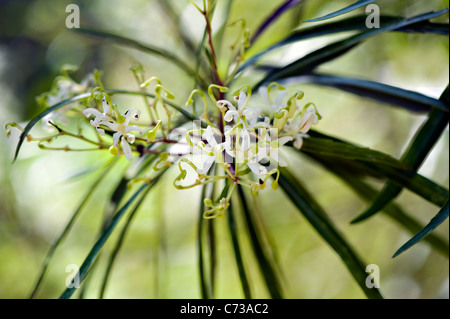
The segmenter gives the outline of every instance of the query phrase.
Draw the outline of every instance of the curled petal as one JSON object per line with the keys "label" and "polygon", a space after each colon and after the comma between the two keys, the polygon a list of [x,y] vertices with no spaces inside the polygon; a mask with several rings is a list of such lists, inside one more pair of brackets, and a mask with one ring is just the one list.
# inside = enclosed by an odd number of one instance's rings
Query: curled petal
{"label": "curled petal", "polygon": [[215,134],[214,129],[210,126],[208,126],[203,135],[203,136],[206,140],[208,144],[212,147],[214,147],[218,144],[215,138]]}
{"label": "curled petal", "polygon": [[287,93],[285,90],[284,90],[279,93],[278,94],[275,100],[275,102],[273,106],[272,104],[272,109],[275,111],[277,111],[284,107],[286,105],[282,103]]}
{"label": "curled petal", "polygon": [[85,116],[89,118],[90,117],[93,115],[96,117],[104,117],[105,115],[97,110],[98,109],[92,108],[88,108],[82,111],[82,112]]}
{"label": "curled petal", "polygon": [[230,111],[227,111],[224,117],[224,120],[227,122],[231,122],[234,118],[235,117],[239,117],[239,113],[238,112],[233,110],[228,110]]}
{"label": "curled petal", "polygon": [[295,138],[294,144],[293,144],[296,149],[300,150],[303,145],[303,135],[301,134],[297,134],[296,133]]}
{"label": "curled petal", "polygon": [[104,97],[102,100],[103,113],[105,114],[109,114],[109,104]]}
{"label": "curled petal", "polygon": [[227,100],[218,100],[216,104],[219,109],[222,109],[227,108],[229,110],[236,110],[236,108]]}
{"label": "curled petal", "polygon": [[132,131],[138,131],[142,136],[143,132],[142,130],[139,126],[135,125],[131,125],[133,126],[127,126],[125,129],[125,133],[128,133]]}
{"label": "curled petal", "polygon": [[215,160],[215,157],[213,156],[208,156],[205,161],[202,169],[197,169],[197,173],[200,174],[206,175],[209,171]]}
{"label": "curled petal", "polygon": [[278,139],[279,146],[283,146],[284,145],[288,142],[293,140],[294,138],[291,136],[284,136],[286,137],[282,137]]}
{"label": "curled petal", "polygon": [[133,159],[131,148],[128,143],[126,139],[127,138],[122,137],[121,142],[122,150],[124,154],[127,159],[127,160],[132,161]]}
{"label": "curled petal", "polygon": [[247,97],[246,93],[242,90],[241,90],[239,94],[238,103],[238,110],[243,110],[245,108]]}
{"label": "curled petal", "polygon": [[101,125],[99,124],[106,126],[112,130],[115,131],[120,131],[120,126],[122,125],[113,122],[109,120],[103,120],[99,122],[98,125]]}
{"label": "curled petal", "polygon": [[123,136],[122,132],[118,131],[120,132],[116,132],[113,136],[113,144],[117,149],[118,147],[118,143],[121,136]]}
{"label": "curled petal", "polygon": [[127,127],[132,117],[136,119],[139,119],[140,114],[140,110],[136,108],[132,108],[125,112],[126,119],[125,117],[125,122],[123,124]]}
{"label": "curled petal", "polygon": [[253,173],[259,176],[268,174],[267,173],[267,169],[263,166],[257,163],[247,163],[248,166]]}

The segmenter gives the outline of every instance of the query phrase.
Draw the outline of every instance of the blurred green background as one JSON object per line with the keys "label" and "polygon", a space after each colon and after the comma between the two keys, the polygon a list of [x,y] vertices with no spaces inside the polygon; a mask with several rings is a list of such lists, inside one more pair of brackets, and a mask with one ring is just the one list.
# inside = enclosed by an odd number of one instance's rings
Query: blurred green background
{"label": "blurred green background", "polygon": [[[183,105],[193,87],[193,81],[177,68],[158,58],[99,39],[82,35],[65,28],[66,6],[71,3],[79,4],[81,14],[81,26],[105,30],[162,47],[190,63],[195,63],[174,32],[172,23],[158,0],[106,1],[41,0],[31,1],[2,0],[0,4],[0,125],[13,121],[25,123],[40,111],[33,98],[48,89],[63,64],[70,63],[81,67],[73,76],[78,80],[96,68],[104,71],[103,80],[107,88],[137,89],[133,75],[129,70],[135,60],[142,63],[148,76],[155,75],[175,94],[177,104]],[[33,287],[46,253],[97,176],[98,171],[75,177],[80,171],[99,168],[111,158],[107,153],[72,153],[41,151],[35,143],[25,143],[16,162],[11,164],[18,134],[14,131],[10,139],[0,133],[0,298],[27,298]],[[135,220],[116,263],[106,294],[107,298],[200,298],[196,243],[199,190],[178,191],[171,186],[177,172],[172,169],[146,201]],[[305,158],[289,157],[288,161],[366,262],[381,267],[381,289],[387,298],[449,298],[449,260],[422,242],[394,260],[390,257],[411,235],[384,215],[379,215],[361,224],[351,226],[348,222],[366,207],[342,182]],[[256,200],[262,211],[261,218],[267,226],[284,279],[283,285],[286,298],[365,298],[340,260],[288,201],[281,191],[265,190]],[[378,81],[438,97],[448,83],[448,36],[388,33],[375,37],[349,53],[321,67],[320,71]],[[325,117],[316,129],[399,157],[425,117],[328,88],[305,85],[294,85],[305,92],[305,99],[316,102]],[[113,185],[118,183],[127,163],[124,158],[96,192],[67,239],[57,252],[38,298],[57,298],[65,287],[66,265],[81,263],[95,241]],[[281,39],[303,19],[316,17],[343,7],[355,1],[310,1],[286,14],[261,37],[249,53],[253,54]],[[243,297],[225,219],[216,220],[217,228],[218,260],[216,298]],[[449,135],[447,129],[420,172],[425,176],[449,188]],[[246,0],[233,2],[230,21],[244,18],[252,31],[283,1]],[[450,1],[397,1],[379,0],[382,13],[408,16],[448,7]],[[343,35],[337,35],[304,42],[272,52],[264,60],[272,64],[290,61]],[[201,39],[204,21],[187,0],[170,1],[196,44]],[[437,208],[405,191],[397,201],[405,210],[425,224],[438,212]],[[247,239],[243,252],[250,271],[251,287],[255,298],[268,298]],[[85,293],[88,298],[97,298],[106,259],[101,258]],[[141,98],[116,97],[118,105],[143,107]],[[436,232],[448,240],[449,228],[447,220]],[[225,33],[224,44],[232,44],[234,29],[230,27]],[[238,81],[253,84],[258,79],[249,72]],[[218,58],[227,62],[227,45],[223,45]],[[106,243],[105,257],[118,233]],[[217,23],[220,19],[223,1],[219,1]],[[45,134],[37,127],[32,135]],[[370,180],[377,187],[383,184]],[[441,21],[448,22],[448,15]]]}

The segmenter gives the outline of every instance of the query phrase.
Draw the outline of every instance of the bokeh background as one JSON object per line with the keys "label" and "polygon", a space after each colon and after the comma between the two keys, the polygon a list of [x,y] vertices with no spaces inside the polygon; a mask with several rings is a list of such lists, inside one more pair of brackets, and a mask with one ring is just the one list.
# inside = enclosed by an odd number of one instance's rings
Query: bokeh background
{"label": "bokeh background", "polygon": [[[49,90],[53,79],[66,62],[80,67],[73,77],[78,80],[96,68],[104,71],[103,80],[106,87],[137,90],[130,68],[136,60],[142,63],[148,75],[158,76],[175,95],[177,104],[184,104],[194,86],[191,80],[178,69],[157,57],[68,30],[65,26],[66,6],[71,3],[79,4],[81,14],[81,26],[105,30],[162,47],[190,63],[195,63],[173,30],[174,25],[159,0],[105,1],[1,0],[0,5],[0,125],[13,121],[25,123],[40,111],[34,100],[37,95]],[[111,157],[106,152],[93,154],[41,151],[35,143],[25,143],[17,161],[12,165],[13,154],[18,134],[13,132],[10,138],[0,133],[0,298],[27,298],[33,287],[46,253],[98,174],[98,169]],[[177,191],[171,186],[177,170],[172,170],[148,198],[137,216],[115,265],[106,294],[107,298],[200,298],[196,243],[199,190]],[[288,156],[289,162],[341,230],[368,264],[377,264],[381,271],[381,289],[387,298],[449,298],[449,264],[447,259],[424,243],[417,245],[396,259],[390,257],[411,235],[387,217],[379,215],[361,224],[351,226],[348,222],[366,207],[342,182],[305,158]],[[289,202],[281,191],[267,190],[256,199],[262,211],[261,218],[267,226],[284,279],[283,286],[287,298],[365,298],[340,260]],[[389,33],[371,39],[346,55],[322,66],[321,71],[378,81],[438,97],[448,83],[448,36]],[[296,85],[291,88],[304,90],[307,99],[316,103],[324,114],[319,130],[399,157],[425,117],[335,90],[311,85]],[[117,184],[127,164],[124,158],[96,192],[65,242],[58,250],[38,298],[57,298],[65,287],[66,265],[81,263],[95,241],[113,185]],[[281,39],[304,18],[312,18],[348,5],[354,1],[331,1],[313,0],[286,14],[262,36],[248,54],[249,56]],[[218,267],[215,296],[219,298],[243,297],[225,219],[217,220]],[[419,172],[445,187],[449,188],[449,135],[447,129]],[[282,1],[245,0],[233,2],[230,21],[245,19],[249,28],[253,31]],[[379,0],[382,13],[408,16],[448,7],[450,1],[397,1]],[[263,60],[272,64],[291,61],[341,36],[337,35],[304,42],[272,52]],[[183,25],[197,44],[202,35],[203,19],[186,0],[170,1]],[[405,191],[397,201],[405,210],[425,224],[437,213],[437,208]],[[250,271],[251,287],[255,298],[265,298],[269,296],[262,283],[249,242],[244,240],[244,255]],[[106,259],[101,258],[84,295],[89,298],[97,298]],[[116,97],[116,104],[142,107],[142,100],[128,97]],[[436,232],[449,241],[448,220]],[[250,72],[239,81],[253,84],[258,81]],[[225,31],[224,43],[232,43],[234,28]],[[228,50],[225,44],[218,57],[226,62]],[[105,248],[105,257],[118,234],[113,234]],[[37,136],[42,132],[38,126],[33,134]],[[448,14],[439,21],[448,22]],[[377,188],[382,184],[370,180]],[[219,1],[219,13],[223,2]]]}

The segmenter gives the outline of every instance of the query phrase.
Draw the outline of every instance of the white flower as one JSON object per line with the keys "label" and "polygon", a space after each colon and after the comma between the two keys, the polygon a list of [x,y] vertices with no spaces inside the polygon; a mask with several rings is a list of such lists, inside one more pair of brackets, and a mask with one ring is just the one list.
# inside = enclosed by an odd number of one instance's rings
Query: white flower
{"label": "white flower", "polygon": [[301,133],[307,133],[310,129],[312,125],[317,125],[321,116],[320,111],[313,106],[311,104],[306,110],[300,120],[297,124],[297,130]]}
{"label": "white flower", "polygon": [[225,114],[224,119],[226,122],[230,122],[234,120],[238,124],[244,118],[249,121],[257,117],[259,113],[258,111],[251,109],[245,109],[247,102],[247,96],[243,90],[241,90],[237,99],[237,109],[228,101],[222,100],[217,103],[220,108],[219,104],[228,107],[228,111]]}
{"label": "white flower", "polygon": [[279,151],[280,147],[284,146],[287,142],[292,141],[294,138],[291,136],[287,136],[279,138],[275,137],[270,143],[269,154],[272,159],[278,163],[281,167],[285,167],[288,166],[287,162],[280,156]]}
{"label": "white flower", "polygon": [[253,173],[259,176],[267,174],[267,169],[258,162],[262,161],[269,153],[267,145],[262,140],[257,143],[251,141],[251,136],[247,130],[244,129],[240,131],[239,140],[236,140],[236,163],[245,163],[250,169]]}
{"label": "white flower", "polygon": [[94,115],[95,119],[90,121],[91,125],[95,127],[100,134],[102,135],[106,132],[98,126],[103,125],[116,132],[113,136],[113,143],[114,147],[119,148],[119,139],[120,141],[122,150],[126,158],[130,161],[133,159],[131,148],[129,144],[134,144],[136,136],[130,133],[132,131],[138,131],[141,135],[143,132],[139,126],[135,125],[129,125],[131,118],[139,119],[140,112],[137,108],[132,108],[125,112],[125,119],[123,123],[117,123],[111,120],[109,114],[109,103],[103,98],[103,106],[104,114],[93,108],[86,109],[82,112],[88,117]]}
{"label": "white flower", "polygon": [[231,141],[230,136],[225,136],[225,142],[219,143],[218,144],[216,136],[220,139],[220,135],[216,134],[215,130],[209,125],[202,136],[207,142],[206,146],[202,141],[199,144],[204,152],[201,153],[203,158],[204,155],[206,158],[203,164],[203,169],[197,169],[197,173],[206,175],[215,161],[222,163],[224,162],[222,154],[224,150],[230,155],[232,155],[231,145]]}
{"label": "white flower", "polygon": [[109,110],[110,112],[109,105],[109,101],[108,103],[104,97],[102,100],[103,113],[94,108],[89,108],[85,109],[82,113],[88,118],[94,115],[95,119],[90,121],[90,124],[95,127],[97,131],[100,135],[104,135],[105,131],[99,127],[100,124],[104,124],[101,122],[109,121],[110,119]]}

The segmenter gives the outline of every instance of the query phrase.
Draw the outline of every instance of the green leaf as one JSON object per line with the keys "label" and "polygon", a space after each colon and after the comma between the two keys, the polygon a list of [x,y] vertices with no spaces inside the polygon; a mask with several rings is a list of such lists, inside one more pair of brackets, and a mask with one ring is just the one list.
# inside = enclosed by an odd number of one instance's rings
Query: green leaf
{"label": "green leaf", "polygon": [[[299,29],[292,32],[287,38],[252,56],[239,68],[239,72],[254,64],[264,55],[276,49],[286,45],[305,40],[318,37],[340,33],[354,31],[366,31],[367,29],[366,23],[367,15],[360,15],[333,22],[322,24],[317,26]],[[449,25],[442,23],[433,23],[429,21],[423,21],[406,26],[391,31],[395,32],[416,33],[429,33],[443,35],[449,35]],[[380,25],[382,26],[391,23],[404,20],[404,17],[380,15]]]}
{"label": "green leaf", "polygon": [[[195,78],[195,71],[188,65],[170,52],[158,47],[132,39],[131,39],[104,31],[97,30],[84,28],[74,28],[73,31],[109,40],[138,50],[158,56],[176,65],[188,75]],[[206,86],[205,81],[200,78],[200,82],[205,88]]]}
{"label": "green leaf", "polygon": [[91,197],[95,190],[105,177],[117,161],[114,160],[105,168],[101,174],[88,190],[85,196],[77,208],[74,212],[63,230],[59,236],[50,248],[48,252],[40,272],[40,274],[32,292],[29,298],[31,299],[35,297],[42,282],[55,253],[56,250],[59,246],[62,243],[69,233],[81,212]]}
{"label": "green leaf", "polygon": [[399,106],[408,110],[418,112],[427,112],[434,108],[447,112],[447,118],[449,109],[447,104],[441,100],[435,99],[419,93],[392,86],[377,82],[360,79],[322,74],[311,74],[299,78],[300,82],[312,83],[331,87],[355,94],[362,97],[367,97],[380,102],[387,103],[394,106]]}
{"label": "green leaf", "polygon": [[[427,120],[418,131],[410,146],[409,146],[402,158],[402,162],[412,167],[415,171],[420,168],[420,167],[444,131],[448,124],[449,118],[449,113],[437,110],[432,110],[429,115]],[[398,196],[403,189],[402,187],[388,182],[369,208],[367,209],[353,220],[352,223],[360,222],[374,215],[379,211],[387,204]],[[448,85],[440,99],[443,104],[449,106],[449,87]]]}
{"label": "green leaf", "polygon": [[[81,284],[86,277],[91,267],[94,262],[111,234],[125,213],[128,209],[144,190],[148,187],[152,187],[159,179],[160,175],[151,182],[153,183],[142,185],[114,216],[111,221],[111,222],[97,241],[91,250],[81,266],[77,275]],[[60,297],[60,299],[66,299],[70,298],[77,288],[73,287],[71,288],[68,287],[63,293]]]}
{"label": "green leaf", "polygon": [[[363,199],[369,202],[373,201],[377,197],[378,191],[370,185],[363,181],[361,177],[355,175],[352,166],[343,165],[338,161],[325,157],[321,157],[316,155],[312,155],[311,158],[322,165],[327,170],[334,174],[344,182],[358,195]],[[398,205],[393,202],[391,202],[383,208],[382,213],[393,219],[400,226],[409,232],[415,234],[423,228],[422,224],[404,212]],[[424,238],[432,247],[448,258],[449,256],[449,243],[434,234],[431,234]]]}
{"label": "green leaf", "polygon": [[349,244],[333,224],[323,209],[292,174],[286,168],[282,168],[279,180],[279,184],[286,194],[304,216],[316,230],[319,234],[332,248],[339,256],[344,263],[355,280],[368,298],[379,299],[383,298],[380,290],[376,288],[370,289],[366,286],[367,273],[365,272],[366,264],[360,258]]}
{"label": "green leaf", "polygon": [[301,152],[318,154],[323,156],[327,156],[369,162],[389,166],[400,169],[409,169],[409,167],[405,164],[384,153],[367,148],[360,147],[350,144],[332,140],[332,139],[310,137],[304,139],[303,145],[301,149]]}
{"label": "green leaf", "polygon": [[212,289],[208,282],[206,272],[206,267],[204,259],[205,251],[204,253],[205,245],[203,237],[204,231],[204,227],[207,221],[204,217],[205,207],[203,199],[206,198],[211,198],[211,194],[213,193],[213,186],[208,189],[206,185],[203,185],[202,190],[198,220],[197,241],[199,254],[198,257],[199,271],[200,281],[201,295],[202,299],[212,299]]}
{"label": "green leaf", "polygon": [[146,198],[149,192],[153,188],[147,187],[142,194],[140,198],[130,213],[123,227],[110,255],[104,275],[100,291],[99,298],[103,299],[106,289],[109,277],[112,271],[113,266],[116,259],[125,239],[125,237],[133,221],[135,216],[141,205]]}
{"label": "green leaf", "polygon": [[331,44],[321,48],[280,69],[269,72],[264,79],[257,84],[254,89],[258,88],[265,83],[302,75],[310,73],[313,70],[320,65],[336,58],[344,54],[367,39],[384,32],[391,31],[430,19],[444,14],[449,11],[447,9],[439,11],[423,14],[410,18],[406,18],[400,21],[391,22],[379,28],[366,31],[351,37]]}
{"label": "green leaf", "polygon": [[265,251],[261,242],[261,236],[257,228],[251,215],[251,211],[248,206],[246,198],[242,188],[239,184],[237,188],[241,205],[247,225],[247,228],[249,233],[252,246],[261,271],[270,294],[273,299],[282,299],[282,293],[281,288],[276,272]]}
{"label": "green leaf", "polygon": [[234,253],[237,267],[243,290],[245,299],[252,299],[251,291],[245,269],[245,267],[242,256],[238,238],[237,234],[236,223],[234,219],[234,214],[233,203],[230,203],[230,207],[229,207],[227,215],[228,219],[228,226],[230,233]]}
{"label": "green leaf", "polygon": [[355,3],[344,8],[334,12],[318,18],[302,21],[303,22],[315,22],[333,18],[340,15],[350,12],[375,1],[376,0],[360,0]]}
{"label": "green leaf", "polygon": [[393,256],[393,258],[397,257],[400,254],[410,248],[428,235],[441,224],[449,217],[449,202],[448,199],[446,203],[437,215],[432,219],[428,225],[424,227],[421,231],[412,238],[399,249],[397,251]]}
{"label": "green leaf", "polygon": [[[392,182],[399,186],[405,187],[428,201],[440,207],[444,205],[449,196],[449,191],[443,187],[439,185],[419,174],[414,169],[407,170],[394,168],[390,166],[360,161],[355,161],[359,169],[363,171],[370,176],[373,176],[378,178],[383,177],[392,180]],[[314,137],[326,138],[348,144],[350,143],[334,137],[315,131],[310,131],[308,134]]]}

